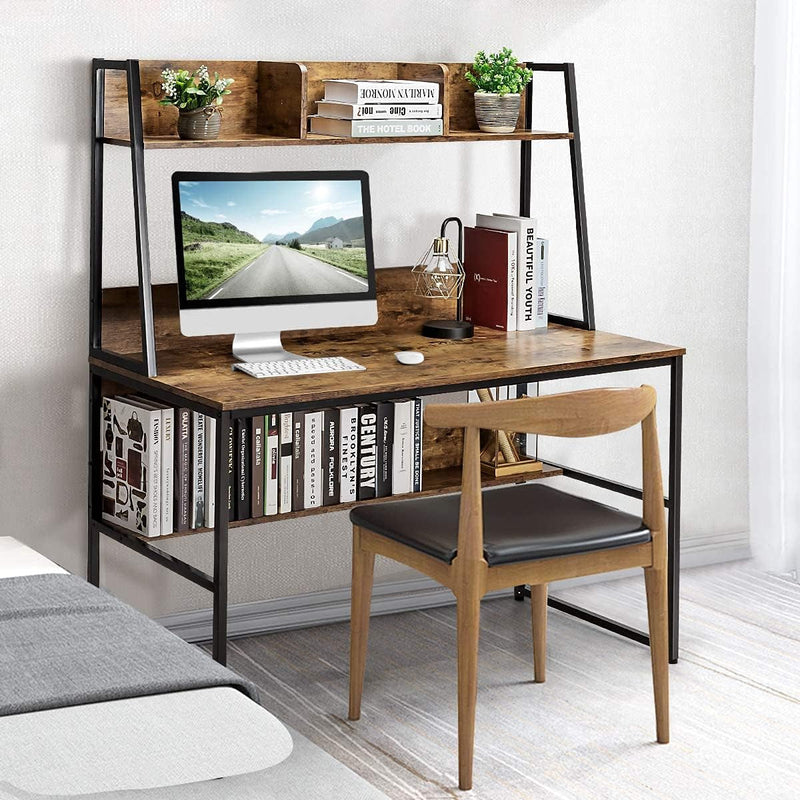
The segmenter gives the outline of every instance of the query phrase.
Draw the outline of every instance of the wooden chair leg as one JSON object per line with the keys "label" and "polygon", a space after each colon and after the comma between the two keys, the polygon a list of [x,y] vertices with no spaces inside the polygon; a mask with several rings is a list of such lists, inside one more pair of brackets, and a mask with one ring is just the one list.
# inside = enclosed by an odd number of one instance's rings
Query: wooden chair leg
{"label": "wooden chair leg", "polygon": [[534,668],[534,682],[539,683],[545,682],[546,672],[547,611],[548,584],[531,585],[531,608]]}
{"label": "wooden chair leg", "polygon": [[351,604],[350,653],[349,694],[349,704],[348,719],[357,721],[360,717],[361,701],[365,669],[375,554],[361,548],[361,536],[359,527],[354,526],[353,533]]}
{"label": "wooden chair leg", "polygon": [[657,742],[662,743],[669,743],[669,681],[668,636],[667,573],[665,568],[647,567],[644,571],[647,597],[650,643],[657,735]]}
{"label": "wooden chair leg", "polygon": [[466,587],[457,597],[457,649],[458,671],[458,737],[459,759],[459,789],[470,790],[472,786],[476,700],[477,700],[477,671],[480,621],[480,594],[470,587]]}

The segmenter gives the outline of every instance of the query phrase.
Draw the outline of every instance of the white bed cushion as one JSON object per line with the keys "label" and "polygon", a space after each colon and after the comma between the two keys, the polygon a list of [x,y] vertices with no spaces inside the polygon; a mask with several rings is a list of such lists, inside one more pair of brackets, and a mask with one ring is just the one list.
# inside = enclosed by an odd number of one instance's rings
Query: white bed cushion
{"label": "white bed cushion", "polygon": [[270,713],[232,687],[219,687],[0,717],[0,787],[32,794],[70,796],[127,790],[143,790],[211,780],[265,770],[286,759],[292,751],[292,739],[286,728]]}
{"label": "white bed cushion", "polygon": [[66,571],[45,557],[11,537],[5,536],[0,538],[0,578],[52,573],[66,573]]}

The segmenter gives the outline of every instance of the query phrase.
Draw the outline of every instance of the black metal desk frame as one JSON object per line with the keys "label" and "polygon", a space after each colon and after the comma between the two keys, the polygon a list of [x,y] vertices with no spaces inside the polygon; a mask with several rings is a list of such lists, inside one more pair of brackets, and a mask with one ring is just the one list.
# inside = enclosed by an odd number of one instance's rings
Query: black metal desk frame
{"label": "black metal desk frame", "polygon": [[[90,356],[138,375],[156,377],[156,351],[144,171],[144,138],[138,61],[94,59],[92,63],[91,239],[90,239]],[[215,418],[218,455],[226,451],[227,443],[223,440],[232,419],[269,412],[301,410],[318,404],[290,404],[279,408],[220,411],[114,370],[91,363],[89,388],[88,580],[97,586],[100,582],[100,534],[115,540],[161,566],[213,593],[213,658],[225,664],[227,647],[229,522],[227,512],[228,469],[220,457],[216,465],[216,515],[213,530],[213,571],[210,575],[138,536],[101,521],[99,413],[103,378],[125,384],[168,404],[178,404]],[[106,70],[125,71],[127,82],[132,177],[143,354],[139,360],[105,350],[102,345],[103,148],[107,144],[104,137],[104,75]],[[670,367],[669,433],[667,494],[664,506],[668,509],[669,654],[671,663],[678,662],[682,377],[684,356],[639,360],[613,365],[569,368],[558,372],[522,374],[506,382],[509,386],[656,367]],[[580,319],[550,314],[550,322],[589,330],[595,329],[574,64],[528,64],[535,72],[563,72],[568,129],[583,316]],[[643,644],[649,644],[648,634],[551,596],[549,606]],[[642,492],[637,488],[559,464],[564,476],[641,500]],[[529,216],[531,203],[532,140],[520,142],[520,215]],[[444,385],[422,391],[410,386],[405,392],[349,398],[354,403],[402,397],[412,388],[418,394],[437,394],[498,385],[497,380]],[[531,129],[533,86],[526,88],[526,128]],[[531,593],[525,586],[515,587],[515,597],[520,600]]]}

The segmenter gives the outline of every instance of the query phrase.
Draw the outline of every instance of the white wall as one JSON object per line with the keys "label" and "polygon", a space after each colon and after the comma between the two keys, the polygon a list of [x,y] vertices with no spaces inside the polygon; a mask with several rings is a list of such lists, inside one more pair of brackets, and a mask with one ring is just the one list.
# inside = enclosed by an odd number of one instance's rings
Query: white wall
{"label": "white wall", "polygon": [[[75,571],[83,571],[85,552],[86,371],[89,165],[89,61],[91,57],[260,59],[469,60],[476,50],[511,45],[521,58],[576,62],[598,327],[687,347],[684,428],[684,534],[687,547],[744,542],[747,524],[745,338],[754,3],[635,0],[414,2],[370,3],[336,0],[298,4],[248,0],[215,2],[210,8],[173,2],[2,2],[0,6],[0,73],[5,81],[0,124],[2,258],[0,488],[4,534],[13,534]],[[500,144],[328,147],[156,152],[147,155],[153,264],[157,280],[174,280],[168,183],[174,169],[365,168],[372,174],[376,257],[383,265],[410,264],[446,215],[516,208],[518,145]],[[232,532],[232,603],[348,585],[349,533],[345,514],[330,515]],[[208,605],[209,596],[108,542],[103,545],[104,581],[110,588],[153,615]],[[566,144],[536,144],[535,210],[553,243],[553,276],[564,309],[569,310],[570,209],[565,188]],[[108,261],[112,279],[126,283],[134,275],[127,152],[109,153]],[[635,480],[635,442],[626,440],[624,459],[591,450],[591,467]],[[208,567],[211,541],[206,535],[175,541],[169,549]],[[544,84],[537,96],[537,119],[563,115],[557,87]],[[665,393],[664,376],[646,374]]]}

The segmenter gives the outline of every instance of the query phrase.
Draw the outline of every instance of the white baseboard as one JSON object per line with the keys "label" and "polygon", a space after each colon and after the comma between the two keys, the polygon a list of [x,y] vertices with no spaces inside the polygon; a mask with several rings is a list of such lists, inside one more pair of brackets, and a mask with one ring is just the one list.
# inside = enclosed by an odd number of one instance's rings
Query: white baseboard
{"label": "white baseboard", "polygon": [[[234,638],[347,621],[350,615],[350,591],[349,587],[234,605],[229,608],[228,623],[229,638]],[[455,602],[451,592],[427,577],[374,583],[371,610],[373,616],[451,605]],[[683,542],[680,566],[687,568],[750,558],[750,550],[747,532],[737,532],[723,536],[694,537]],[[158,621],[185,640],[192,642],[208,641],[211,637],[212,609],[201,609],[163,616]],[[560,582],[563,587],[609,580],[608,573]],[[617,579],[637,574],[639,570],[626,570],[612,575]],[[489,593],[487,597],[509,597],[511,589]]]}

